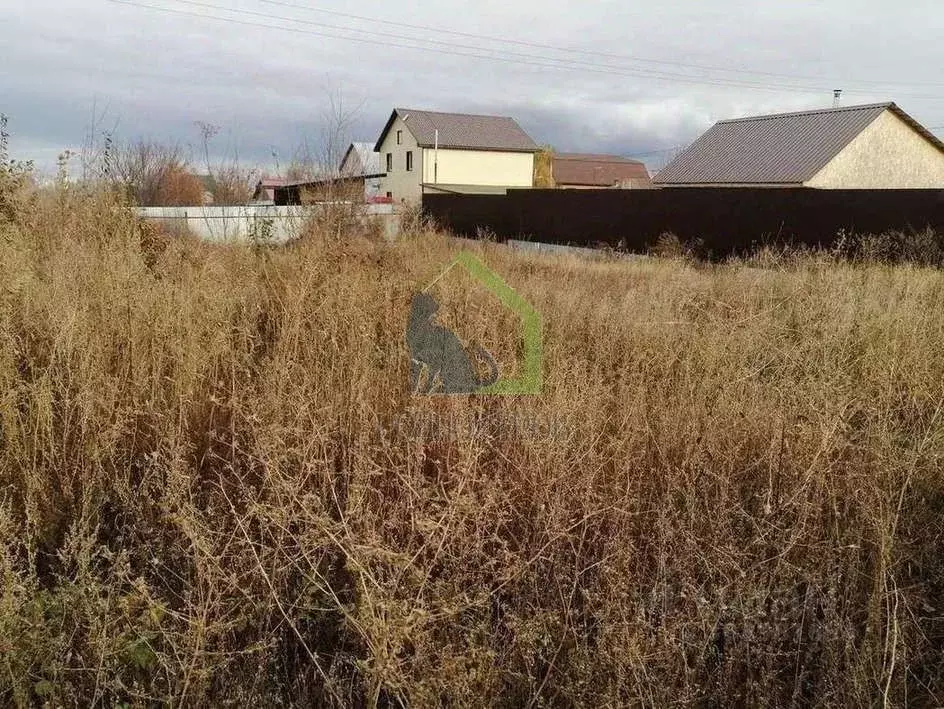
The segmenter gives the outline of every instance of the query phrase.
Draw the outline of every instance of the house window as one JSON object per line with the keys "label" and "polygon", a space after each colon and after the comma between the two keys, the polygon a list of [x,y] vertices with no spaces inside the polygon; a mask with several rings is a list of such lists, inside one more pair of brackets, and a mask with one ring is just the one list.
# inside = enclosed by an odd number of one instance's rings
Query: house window
{"label": "house window", "polygon": [[402,130],[397,130],[396,135],[396,142],[398,145],[402,144]]}
{"label": "house window", "polygon": [[413,171],[413,151],[406,151],[406,171]]}
{"label": "house window", "polygon": [[388,199],[392,199],[392,192],[388,191],[386,192],[386,196]]}
{"label": "house window", "polygon": [[393,153],[386,153],[386,172],[393,172]]}

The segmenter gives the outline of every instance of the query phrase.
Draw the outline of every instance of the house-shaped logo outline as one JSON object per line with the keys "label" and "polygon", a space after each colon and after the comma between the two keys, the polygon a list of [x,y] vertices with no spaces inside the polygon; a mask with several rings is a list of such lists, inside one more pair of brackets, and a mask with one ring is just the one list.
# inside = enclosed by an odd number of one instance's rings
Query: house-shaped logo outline
{"label": "house-shaped logo outline", "polygon": [[497,274],[486,266],[473,254],[463,251],[458,254],[442,272],[439,276],[422,290],[426,291],[454,267],[461,266],[480,284],[499,299],[503,306],[517,314],[520,319],[524,353],[524,365],[522,374],[518,378],[500,380],[476,390],[476,394],[490,394],[511,395],[515,394],[538,395],[542,393],[543,383],[543,322],[540,313]]}

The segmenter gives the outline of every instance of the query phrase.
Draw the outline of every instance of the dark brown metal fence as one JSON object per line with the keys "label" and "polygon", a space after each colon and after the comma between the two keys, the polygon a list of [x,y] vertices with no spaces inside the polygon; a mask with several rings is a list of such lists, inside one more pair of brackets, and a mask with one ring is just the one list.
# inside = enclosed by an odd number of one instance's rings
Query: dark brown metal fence
{"label": "dark brown metal fence", "polygon": [[590,246],[604,244],[642,253],[652,247],[663,233],[672,233],[685,242],[700,242],[704,253],[715,257],[748,252],[764,244],[786,244],[827,247],[833,244],[841,231],[854,234],[876,234],[891,231],[922,230],[929,227],[944,234],[944,189],[924,190],[820,190],[797,188],[691,188],[683,189],[625,190],[512,190],[506,195],[425,195],[423,202],[424,211],[443,227],[460,236],[475,237],[484,231],[503,239],[523,239],[546,243]]}

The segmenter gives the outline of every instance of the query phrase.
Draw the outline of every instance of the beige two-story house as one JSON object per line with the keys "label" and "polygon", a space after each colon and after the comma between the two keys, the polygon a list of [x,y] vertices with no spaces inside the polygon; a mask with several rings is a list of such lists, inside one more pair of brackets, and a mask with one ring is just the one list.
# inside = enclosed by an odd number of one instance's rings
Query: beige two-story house
{"label": "beige two-story house", "polygon": [[398,108],[393,111],[374,147],[380,157],[381,182],[379,191],[397,202],[418,202],[424,193],[501,193],[511,187],[526,188],[533,186],[534,156],[539,148],[513,118],[504,117],[433,112]]}

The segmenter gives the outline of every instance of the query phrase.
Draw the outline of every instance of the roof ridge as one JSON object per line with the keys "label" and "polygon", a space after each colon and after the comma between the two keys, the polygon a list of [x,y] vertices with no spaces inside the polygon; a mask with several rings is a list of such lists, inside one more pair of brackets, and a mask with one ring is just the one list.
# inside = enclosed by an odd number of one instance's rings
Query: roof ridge
{"label": "roof ridge", "polygon": [[435,111],[424,109],[412,109],[399,107],[395,109],[398,113],[418,113],[438,115],[459,116],[464,116],[478,118],[500,118],[504,119],[515,120],[512,116],[504,115],[467,113],[459,112]]}
{"label": "roof ridge", "polygon": [[869,109],[883,108],[887,109],[897,107],[894,101],[876,103],[851,106],[844,106],[819,109],[814,109],[791,112],[786,112],[756,116],[748,116],[736,118],[719,120],[717,124],[737,123],[741,122],[758,121],[778,119],[787,117],[848,112],[855,111],[861,111]]}
{"label": "roof ridge", "polygon": [[601,162],[604,161],[623,162],[642,163],[643,161],[628,157],[617,155],[586,153],[554,153],[553,157],[559,159],[564,159]]}
{"label": "roof ridge", "polygon": [[393,110],[375,145],[378,150],[395,121],[399,119],[416,140],[418,147],[433,147],[438,133],[438,147],[477,150],[501,150],[515,152],[537,152],[539,149],[534,141],[512,116],[496,116],[428,111],[398,107]]}

